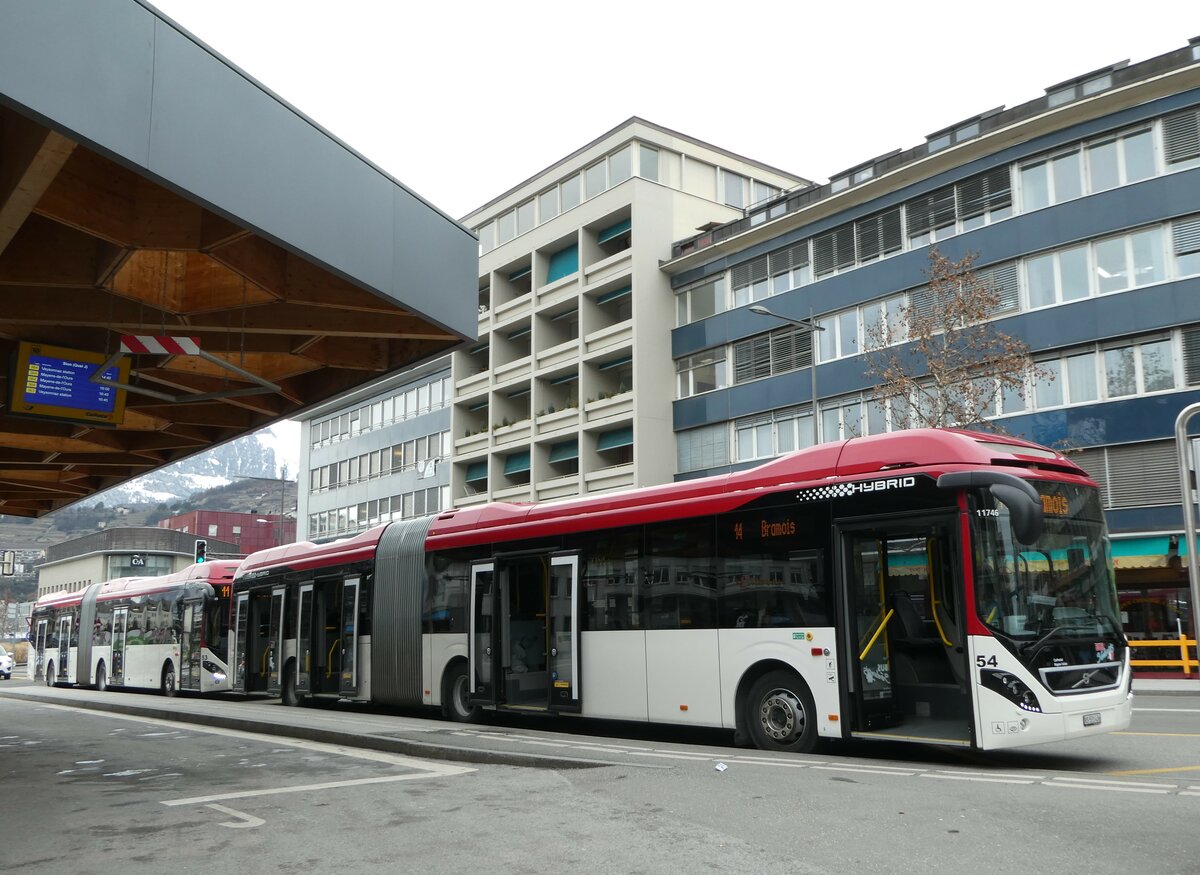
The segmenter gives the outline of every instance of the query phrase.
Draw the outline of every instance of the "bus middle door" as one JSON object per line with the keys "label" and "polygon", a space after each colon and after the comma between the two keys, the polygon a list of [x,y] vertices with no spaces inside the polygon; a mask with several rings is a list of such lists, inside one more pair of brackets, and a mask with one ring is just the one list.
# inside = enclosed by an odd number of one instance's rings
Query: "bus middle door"
{"label": "bus middle door", "polygon": [[855,716],[853,729],[874,730],[897,724],[901,721],[893,696],[891,658],[887,628],[892,619],[886,603],[887,547],[886,535],[879,531],[850,531],[842,530],[843,621],[845,626],[846,650],[850,663],[848,677]]}
{"label": "bus middle door", "polygon": [[38,620],[35,636],[35,667],[34,680],[43,680],[44,678],[46,644],[48,635],[48,621],[45,619]]}
{"label": "bus middle door", "polygon": [[233,638],[234,644],[232,664],[231,669],[233,673],[232,684],[232,689],[238,692],[247,693],[248,637],[249,609],[249,592],[239,592],[236,597],[234,612],[234,619]]}
{"label": "bus middle door", "polygon": [[579,663],[579,600],[578,591],[579,555],[552,556],[550,567],[549,607],[549,656],[548,663],[550,691],[549,707],[556,711],[578,711],[580,706]]}
{"label": "bus middle door", "polygon": [[296,680],[296,692],[302,695],[309,695],[312,691],[311,675],[313,667],[312,653],[313,645],[313,622],[314,584],[310,581],[300,585],[299,593],[297,625]]}

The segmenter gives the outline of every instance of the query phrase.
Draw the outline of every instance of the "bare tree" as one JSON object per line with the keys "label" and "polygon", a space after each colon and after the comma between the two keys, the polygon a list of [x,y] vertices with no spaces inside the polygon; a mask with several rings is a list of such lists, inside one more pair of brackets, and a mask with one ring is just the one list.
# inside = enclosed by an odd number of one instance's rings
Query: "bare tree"
{"label": "bare tree", "polygon": [[928,286],[909,296],[897,313],[889,313],[868,326],[865,339],[866,376],[875,382],[873,401],[879,405],[887,401],[914,427],[978,426],[986,421],[992,431],[1004,432],[1003,426],[991,421],[996,414],[998,396],[1015,394],[1025,398],[1030,381],[1054,379],[1052,372],[1033,363],[1026,343],[999,330],[991,319],[1001,308],[1001,296],[990,279],[975,272],[973,252],[954,262],[934,248],[929,254]]}

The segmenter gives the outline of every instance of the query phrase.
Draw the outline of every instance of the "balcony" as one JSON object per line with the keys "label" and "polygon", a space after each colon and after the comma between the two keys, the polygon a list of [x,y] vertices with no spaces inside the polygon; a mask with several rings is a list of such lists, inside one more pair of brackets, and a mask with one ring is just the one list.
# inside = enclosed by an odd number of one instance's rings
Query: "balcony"
{"label": "balcony", "polygon": [[632,249],[627,249],[593,263],[585,269],[586,281],[589,285],[607,280],[617,276],[631,269],[632,255]]}
{"label": "balcony", "polygon": [[584,404],[585,422],[590,425],[602,421],[633,413],[633,393],[628,391],[611,397],[590,401]]}
{"label": "balcony", "polygon": [[569,407],[553,412],[539,413],[536,418],[539,435],[543,435],[563,429],[576,430],[579,423],[579,409],[575,407]]}
{"label": "balcony", "polygon": [[519,502],[532,500],[532,488],[530,484],[522,484],[495,490],[493,493],[493,500],[498,501],[510,501]]}
{"label": "balcony", "polygon": [[585,481],[589,493],[629,487],[634,486],[634,466],[630,464],[623,464],[595,471],[585,474]]}
{"label": "balcony", "polygon": [[494,427],[492,432],[497,448],[521,441],[528,441],[531,435],[532,427],[531,420],[527,418],[520,421],[506,425],[498,425]]}
{"label": "balcony", "polygon": [[538,501],[556,499],[574,496],[580,494],[580,483],[578,473],[539,482],[537,497]]}
{"label": "balcony", "polygon": [[456,439],[454,443],[456,455],[469,455],[486,450],[488,443],[489,436],[488,431],[484,430],[474,434]]}
{"label": "balcony", "polygon": [[633,335],[633,320],[627,320],[614,325],[608,326],[588,333],[585,338],[585,352],[591,353],[611,348],[615,346],[632,344]]}

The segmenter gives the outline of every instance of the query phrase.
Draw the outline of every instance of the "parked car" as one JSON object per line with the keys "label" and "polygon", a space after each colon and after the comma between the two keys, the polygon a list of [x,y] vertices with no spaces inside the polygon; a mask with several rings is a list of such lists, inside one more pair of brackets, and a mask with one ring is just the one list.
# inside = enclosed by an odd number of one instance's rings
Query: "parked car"
{"label": "parked car", "polygon": [[7,649],[0,645],[0,678],[6,679],[11,679],[14,662],[13,656]]}

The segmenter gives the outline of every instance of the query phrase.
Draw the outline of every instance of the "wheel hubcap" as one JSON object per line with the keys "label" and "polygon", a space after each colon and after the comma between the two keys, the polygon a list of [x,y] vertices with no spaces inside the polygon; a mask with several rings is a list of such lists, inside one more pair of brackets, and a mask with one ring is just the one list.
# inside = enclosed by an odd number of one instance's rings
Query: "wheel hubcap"
{"label": "wheel hubcap", "polygon": [[766,735],[777,741],[786,742],[794,740],[804,731],[804,711],[799,699],[791,691],[780,689],[770,692],[762,701],[759,714],[761,726]]}

